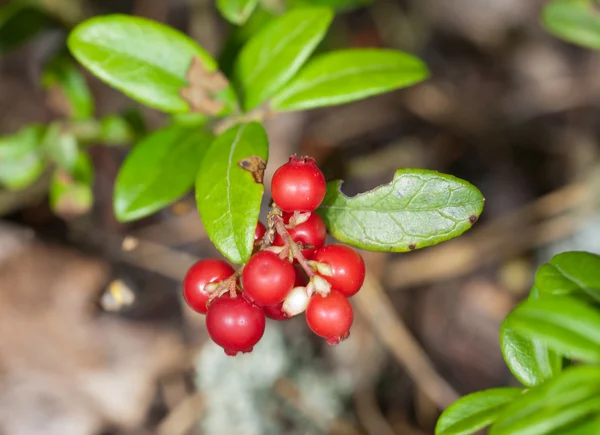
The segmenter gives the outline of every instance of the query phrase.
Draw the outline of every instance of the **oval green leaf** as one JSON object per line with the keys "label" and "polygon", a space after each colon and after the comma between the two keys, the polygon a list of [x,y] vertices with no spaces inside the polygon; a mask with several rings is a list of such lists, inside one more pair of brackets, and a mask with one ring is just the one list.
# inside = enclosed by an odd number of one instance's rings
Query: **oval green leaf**
{"label": "oval green leaf", "polygon": [[[536,386],[541,384],[557,375],[562,369],[562,356],[553,351],[549,350],[545,344],[538,339],[525,338],[510,328],[507,324],[503,323],[500,332],[500,343],[502,354],[507,365],[515,377],[524,385],[530,387]],[[535,287],[531,290],[529,298],[534,300],[539,298],[539,292]]]}
{"label": "oval green leaf", "polygon": [[168,205],[189,191],[192,186],[204,155],[212,139],[211,135],[205,131],[173,125],[154,132],[139,142],[128,155],[120,169],[116,180],[113,205],[117,219],[123,222],[135,220],[149,215]]}
{"label": "oval green leaf", "polygon": [[542,23],[549,32],[562,39],[587,48],[596,49],[600,49],[600,11],[593,0],[555,0],[545,6],[542,13]]}
{"label": "oval green leaf", "polygon": [[324,54],[312,60],[272,99],[271,106],[274,110],[281,111],[301,110],[343,104],[405,87],[420,82],[428,76],[428,70],[424,63],[414,56],[398,51],[379,49],[348,49]]}
{"label": "oval green leaf", "polygon": [[43,173],[45,165],[41,148],[46,132],[46,128],[40,125],[30,125],[11,135],[0,136],[0,185],[10,190],[20,190],[25,188],[37,180]]}
{"label": "oval green leaf", "polygon": [[254,233],[260,210],[261,201],[264,191],[262,180],[262,172],[268,159],[268,141],[266,133],[261,124],[254,122],[249,124],[237,125],[227,130],[212,143],[204,159],[196,180],[196,202],[205,228],[209,237],[222,254],[234,263],[244,263],[249,259],[252,252]]}
{"label": "oval green leaf", "polygon": [[477,220],[483,209],[484,199],[480,191],[470,183],[452,176],[429,170],[413,169],[401,169],[396,172],[392,182],[353,197],[348,197],[341,192],[341,181],[328,182],[326,195],[323,202],[317,211],[323,219],[329,231],[336,239],[347,244],[374,251],[397,252],[404,252],[433,245],[458,236],[470,228]]}
{"label": "oval green leaf", "polygon": [[543,294],[561,295],[574,293],[595,296],[597,300],[600,296],[600,256],[586,252],[578,252],[574,251],[559,254],[553,257],[550,262],[541,266],[536,273],[536,285]]}
{"label": "oval green leaf", "polygon": [[435,430],[435,435],[468,435],[476,432],[488,426],[494,422],[499,414],[506,405],[523,394],[523,390],[519,388],[511,388],[505,387],[485,390],[466,395],[454,403],[444,411],[438,420]]}
{"label": "oval green leaf", "polygon": [[551,349],[563,355],[587,362],[600,362],[600,313],[589,305],[574,298],[563,296],[546,296],[537,300],[527,300],[515,308],[507,317],[504,322],[507,327],[524,337],[538,340],[546,345]]}
{"label": "oval green leaf", "polygon": [[258,4],[258,0],[217,0],[216,5],[223,17],[232,23],[238,25],[244,24]]}
{"label": "oval green leaf", "polygon": [[[188,74],[194,58],[198,59],[207,73],[214,73],[218,69],[215,60],[193,40],[182,33],[168,26],[143,18],[117,14],[92,18],[78,25],[70,34],[68,40],[69,49],[76,59],[99,78],[132,98],[149,106],[168,112],[176,113],[189,111],[188,103],[181,95],[182,89],[188,86]],[[224,113],[235,105],[235,96],[230,86],[214,95],[214,99],[225,103]]]}
{"label": "oval green leaf", "polygon": [[272,21],[248,41],[241,51],[235,66],[235,75],[243,95],[243,104],[246,111],[256,107],[273,95],[294,76],[314,50],[324,36],[333,16],[331,10],[326,8],[307,8],[293,10]]}
{"label": "oval green leaf", "polygon": [[552,433],[573,434],[579,434],[579,432],[567,432],[565,428],[587,420],[592,416],[600,414],[600,367],[594,366],[581,366],[570,368],[542,386],[532,389],[526,394],[516,399],[504,408],[489,431],[489,435],[543,435]]}

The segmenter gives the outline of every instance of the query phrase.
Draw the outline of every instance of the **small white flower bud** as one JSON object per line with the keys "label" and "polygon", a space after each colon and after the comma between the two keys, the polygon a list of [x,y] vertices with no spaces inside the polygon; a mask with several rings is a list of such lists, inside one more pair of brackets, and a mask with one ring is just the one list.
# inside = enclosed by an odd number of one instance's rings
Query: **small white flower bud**
{"label": "small white flower bud", "polygon": [[305,287],[295,287],[288,295],[285,299],[283,303],[282,310],[287,316],[292,317],[297,315],[305,311],[307,307],[310,298]]}

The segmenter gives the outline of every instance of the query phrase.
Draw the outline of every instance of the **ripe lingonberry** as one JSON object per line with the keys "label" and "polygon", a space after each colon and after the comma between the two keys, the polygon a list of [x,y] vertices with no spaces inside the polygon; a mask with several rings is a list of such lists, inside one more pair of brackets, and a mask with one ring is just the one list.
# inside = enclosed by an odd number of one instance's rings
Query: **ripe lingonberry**
{"label": "ripe lingonberry", "polygon": [[240,352],[246,353],[252,351],[253,347],[262,337],[265,329],[265,315],[262,309],[250,303],[239,294],[233,299],[228,293],[212,301],[209,307],[206,317],[206,324],[208,332],[212,340],[217,344],[222,347],[227,355],[233,356]]}
{"label": "ripe lingonberry", "polygon": [[333,290],[328,296],[324,297],[317,293],[312,296],[308,304],[306,311],[306,321],[311,330],[316,334],[326,339],[329,344],[337,344],[349,336],[350,328],[353,322],[353,312],[351,304],[348,301],[340,292]]}
{"label": "ripe lingonberry", "polygon": [[290,319],[282,310],[283,302],[273,305],[263,306],[264,313],[268,318],[279,321],[282,321]]}
{"label": "ripe lingonberry", "polygon": [[[320,216],[313,212],[306,221],[292,228],[288,229],[288,232],[294,242],[304,245],[311,245],[315,248],[302,249],[301,252],[305,258],[310,259],[314,256],[316,250],[324,246],[326,239],[326,228],[324,223]],[[276,234],[273,245],[278,246],[284,246],[284,241],[280,234]],[[286,224],[288,223],[292,215],[291,213],[284,213],[283,217]]]}
{"label": "ripe lingonberry", "polygon": [[207,311],[207,303],[211,294],[206,291],[207,284],[225,280],[235,273],[233,268],[223,261],[216,259],[206,259],[196,262],[188,271],[183,282],[183,295],[186,302],[194,311],[205,314]]}
{"label": "ripe lingonberry", "polygon": [[293,288],[295,277],[295,271],[293,266],[290,262],[280,259],[278,255],[270,251],[260,251],[252,256],[244,268],[242,275],[242,283],[244,290],[244,294],[251,300],[259,305],[272,305],[277,304],[282,301]]}
{"label": "ripe lingonberry", "polygon": [[266,228],[264,224],[261,222],[259,220],[255,229],[254,238],[254,244],[255,244],[259,243],[262,239],[266,232]]}
{"label": "ripe lingonberry", "polygon": [[272,179],[271,190],[273,199],[279,208],[285,211],[291,212],[295,211],[306,212],[315,210],[322,203],[326,190],[326,184],[324,176],[312,158],[299,158],[292,156],[287,163],[278,168]]}
{"label": "ripe lingonberry", "polygon": [[360,254],[355,250],[345,245],[337,244],[332,244],[317,250],[312,259],[314,261],[327,264],[331,269],[331,276],[322,275],[331,285],[333,290],[337,290],[345,296],[349,297],[357,293],[360,289],[364,281],[365,275],[365,264]]}

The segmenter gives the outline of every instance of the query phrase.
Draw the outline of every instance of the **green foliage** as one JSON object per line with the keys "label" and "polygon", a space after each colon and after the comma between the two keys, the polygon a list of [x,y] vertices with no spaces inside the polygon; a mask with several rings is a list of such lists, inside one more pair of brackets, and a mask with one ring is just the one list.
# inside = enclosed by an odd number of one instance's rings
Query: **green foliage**
{"label": "green foliage", "polygon": [[116,180],[114,196],[114,208],[116,217],[121,221],[129,221],[150,215],[176,200],[191,189],[204,155],[212,138],[210,134],[201,130],[173,125],[154,132],[143,139],[136,145],[128,155],[120,170]]}
{"label": "green foliage", "polygon": [[600,49],[600,11],[594,0],[554,0],[544,7],[542,15],[542,23],[549,32],[560,38],[581,46],[593,49]]}
{"label": "green foliage", "polygon": [[222,15],[230,22],[239,25],[244,24],[256,7],[258,3],[258,0],[216,0],[217,7]]}
{"label": "green foliage", "polygon": [[44,29],[56,24],[55,20],[47,14],[32,1],[22,0],[13,0],[0,7],[0,54],[8,51],[26,42]]}
{"label": "green foliage", "polygon": [[20,190],[27,187],[37,180],[44,170],[45,166],[42,149],[42,146],[46,132],[46,128],[40,125],[30,125],[13,134],[0,137],[0,184],[5,188],[12,190]]}
{"label": "green foliage", "polygon": [[[217,65],[213,58],[192,39],[172,28],[153,21],[137,17],[122,15],[109,15],[91,18],[77,26],[69,35],[68,44],[73,56],[95,75],[132,98],[152,107],[168,112],[176,113],[189,111],[189,104],[181,95],[182,89],[188,85],[187,77],[193,58],[198,58],[208,74],[216,71]],[[226,102],[224,112],[236,104],[233,92],[229,86],[214,96],[215,100]]]}
{"label": "green foliage", "polygon": [[600,274],[595,271],[600,271],[600,257],[596,255],[586,252],[567,252],[553,257],[549,263],[541,266],[536,275],[536,285],[542,294],[550,294],[557,295],[574,293],[591,295],[596,297],[600,297]]}
{"label": "green foliage", "polygon": [[438,421],[435,430],[435,435],[468,435],[486,427],[495,422],[498,416],[505,407],[512,401],[523,394],[523,390],[519,388],[494,388],[470,394],[463,397],[447,408]]}
{"label": "green foliage", "polygon": [[343,12],[348,11],[371,4],[375,0],[287,0],[291,8],[307,7],[311,6],[315,6],[328,7],[338,12]]}
{"label": "green foliage", "polygon": [[42,77],[42,84],[44,88],[58,95],[54,98],[62,98],[67,104],[66,111],[70,119],[79,120],[89,118],[93,116],[94,108],[94,101],[83,76],[74,62],[69,57],[63,56],[59,56],[52,59],[45,67]]}
{"label": "green foliage", "polygon": [[255,122],[249,124],[237,125],[227,130],[212,143],[199,170],[196,182],[196,200],[202,221],[209,237],[222,254],[235,263],[244,263],[249,259],[252,252],[254,233],[259,215],[264,188],[262,181],[262,173],[265,163],[268,159],[268,141],[266,133],[261,124]]}
{"label": "green foliage", "polygon": [[349,198],[340,191],[341,181],[335,181],[328,184],[325,199],[317,211],[323,218],[330,233],[337,239],[345,243],[373,251],[403,252],[430,246],[457,236],[470,228],[482,212],[484,199],[480,191],[469,183],[449,175],[441,174],[434,171],[414,169],[403,169],[396,172],[391,183],[376,188],[371,191]]}
{"label": "green foliage", "polygon": [[410,55],[397,51],[378,49],[351,49],[326,53],[309,62],[288,85],[272,98],[271,107],[278,111],[300,110],[346,103],[408,86],[424,80],[428,74],[427,67],[418,59]]}
{"label": "green foliage", "polygon": [[[548,349],[547,345],[542,341],[536,338],[526,338],[517,333],[504,322],[500,331],[500,344],[503,356],[506,363],[513,374],[523,385],[530,387],[539,385],[552,378],[562,370],[562,356]],[[531,300],[539,299],[539,291],[534,287],[531,291],[529,298]]]}
{"label": "green foliage", "polygon": [[252,37],[242,49],[235,66],[235,75],[243,96],[243,105],[245,110],[250,110],[258,106],[272,96],[288,82],[302,66],[323,38],[332,18],[332,11],[326,8],[308,8],[293,10],[273,20]]}
{"label": "green foliage", "polygon": [[60,168],[55,170],[51,181],[49,194],[51,207],[56,214],[67,219],[83,214],[89,211],[93,204],[93,193],[92,189],[93,177],[93,166],[89,156],[84,152],[79,152],[73,169],[70,173]]}

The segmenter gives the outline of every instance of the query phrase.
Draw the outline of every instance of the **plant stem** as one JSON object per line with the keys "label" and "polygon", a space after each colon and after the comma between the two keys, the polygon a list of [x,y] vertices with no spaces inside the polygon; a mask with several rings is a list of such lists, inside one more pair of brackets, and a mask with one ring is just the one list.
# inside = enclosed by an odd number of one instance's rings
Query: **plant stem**
{"label": "plant stem", "polygon": [[272,214],[270,221],[272,221],[276,231],[281,236],[285,243],[284,247],[288,247],[294,259],[296,259],[300,265],[304,270],[310,279],[316,274],[309,265],[307,260],[302,253],[300,249],[290,236],[288,231],[285,226],[283,219],[279,214]]}

